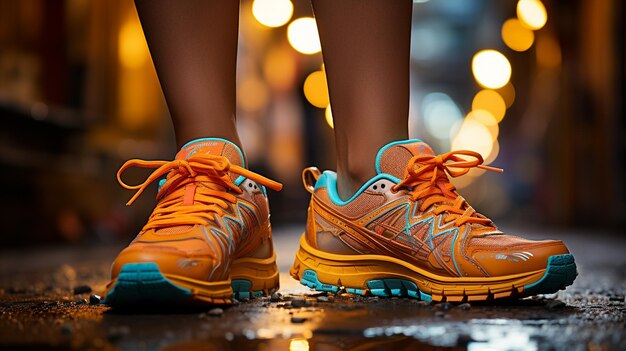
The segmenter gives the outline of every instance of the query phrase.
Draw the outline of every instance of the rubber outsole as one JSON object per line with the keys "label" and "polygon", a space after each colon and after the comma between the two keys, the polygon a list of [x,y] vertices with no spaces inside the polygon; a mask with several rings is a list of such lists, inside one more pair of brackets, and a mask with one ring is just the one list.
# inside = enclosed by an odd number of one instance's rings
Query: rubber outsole
{"label": "rubber outsole", "polygon": [[216,304],[232,304],[232,298],[245,299],[270,295],[279,289],[276,281],[275,287],[252,291],[253,283],[245,279],[235,279],[228,281],[212,283],[217,289],[216,295],[212,296],[205,291],[187,288],[174,282],[181,278],[169,278],[160,272],[158,265],[153,262],[144,262],[140,263],[128,263],[123,266],[116,280],[110,282],[111,287],[101,303],[114,307],[168,306]]}
{"label": "rubber outsole", "polygon": [[173,284],[161,274],[156,263],[129,263],[123,267],[112,290],[111,289],[102,302],[112,306],[129,305],[134,305],[139,302],[171,305],[169,304],[186,303],[191,301],[192,293],[190,289],[182,288]]}
{"label": "rubber outsole", "polygon": [[320,282],[315,271],[308,269],[304,271],[303,276],[300,282],[301,284],[318,291],[330,292],[335,294],[342,290],[357,295],[366,295],[369,293],[372,295],[382,297],[410,297],[428,301],[432,300],[431,296],[420,291],[415,283],[408,280],[391,278],[385,279],[374,279],[367,282],[368,289],[351,288],[341,287],[334,285]]}
{"label": "rubber outsole", "polygon": [[555,255],[549,257],[546,271],[543,277],[536,282],[525,286],[524,289],[524,293],[529,296],[539,294],[551,294],[563,289],[573,283],[578,274],[574,258],[571,254],[564,254],[562,255]]}
{"label": "rubber outsole", "polygon": [[403,262],[391,262],[398,260],[377,256],[363,257],[328,254],[312,248],[303,239],[290,274],[302,284],[315,290],[336,293],[342,291],[355,294],[385,297],[393,296],[415,298],[427,301],[448,301],[452,302],[475,301],[486,301],[510,298],[519,298],[533,295],[554,293],[572,284],[577,275],[576,266],[572,254],[566,254],[550,256],[544,270],[503,277],[491,277],[483,279],[471,278],[456,278],[444,277],[440,279],[428,273],[420,274],[417,269]]}

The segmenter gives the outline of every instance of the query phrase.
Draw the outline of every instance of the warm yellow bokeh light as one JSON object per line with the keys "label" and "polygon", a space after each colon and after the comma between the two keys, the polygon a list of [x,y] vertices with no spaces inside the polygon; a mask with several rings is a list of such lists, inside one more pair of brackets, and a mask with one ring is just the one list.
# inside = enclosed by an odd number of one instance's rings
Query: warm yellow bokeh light
{"label": "warm yellow bokeh light", "polygon": [[531,29],[536,30],[540,29],[546,24],[547,20],[547,13],[545,7],[541,1],[537,0],[520,0],[517,4],[517,15],[522,24]]}
{"label": "warm yellow bokeh light", "polygon": [[297,71],[297,66],[295,60],[293,51],[288,46],[284,45],[285,46],[279,46],[270,50],[265,58],[263,69],[264,76],[271,87],[276,90],[281,91],[286,91],[291,89],[295,83]]}
{"label": "warm yellow bokeh light", "polygon": [[255,77],[250,77],[245,79],[240,83],[238,83],[237,100],[239,107],[248,112],[256,112],[266,106],[269,98],[269,93],[267,88],[261,80]]}
{"label": "warm yellow bokeh light", "polygon": [[560,45],[554,36],[547,34],[541,33],[545,35],[539,35],[537,39],[536,51],[537,63],[541,66],[547,68],[558,68],[561,64],[562,57]]}
{"label": "warm yellow bokeh light", "polygon": [[287,34],[290,45],[297,51],[301,53],[311,55],[321,51],[321,44],[320,42],[315,19],[311,17],[304,17],[294,20],[288,27]]}
{"label": "warm yellow bokeh light", "polygon": [[512,83],[510,82],[503,86],[503,87],[496,90],[502,97],[504,99],[506,106],[507,109],[511,107],[515,100],[516,94],[515,89]]}
{"label": "warm yellow bokeh light", "polygon": [[252,11],[255,18],[259,23],[268,27],[279,27],[287,23],[291,19],[293,12],[293,3],[289,0],[254,0],[252,7]]}
{"label": "warm yellow bokeh light", "polygon": [[326,108],[329,104],[329,97],[325,72],[321,71],[315,71],[308,76],[305,81],[303,86],[305,98],[313,105],[319,108]]}
{"label": "warm yellow bokeh light", "polygon": [[289,351],[309,351],[309,345],[308,340],[301,338],[297,338],[290,340],[289,349]]}
{"label": "warm yellow bokeh light", "polygon": [[162,107],[159,102],[161,101],[161,94],[158,88],[158,80],[153,68],[149,63],[149,52],[138,17],[132,10],[124,18],[118,34],[118,42],[119,78],[117,82],[117,107],[116,112],[122,128],[128,131],[142,131],[146,125],[154,125],[155,117],[159,115]]}
{"label": "warm yellow bokeh light", "polygon": [[466,117],[464,123],[468,121],[477,121],[483,125],[489,130],[492,140],[496,140],[499,134],[499,126],[497,121],[492,114],[485,110],[472,110]]}
{"label": "warm yellow bokeh light", "polygon": [[519,20],[513,18],[507,20],[503,25],[501,31],[501,35],[504,42],[508,47],[516,51],[522,52],[528,50],[532,45],[534,41],[534,35],[533,31],[523,26]]}
{"label": "warm yellow bokeh light", "polygon": [[486,88],[495,89],[502,87],[509,82],[511,75],[511,66],[507,58],[499,52],[495,50],[482,50],[474,55],[472,62],[472,71],[477,82],[482,86]]}
{"label": "warm yellow bokeh light", "polygon": [[462,189],[467,187],[473,183],[485,173],[486,171],[482,169],[476,168],[472,168],[468,173],[461,177],[455,177],[450,180],[457,189]]}
{"label": "warm yellow bokeh light", "polygon": [[122,25],[118,39],[118,49],[119,59],[122,65],[127,68],[138,68],[148,61],[149,53],[139,20],[135,18],[130,18]]}
{"label": "warm yellow bokeh light", "polygon": [[325,110],[325,119],[328,125],[332,128],[334,128],[333,116],[332,115],[331,107],[332,106],[328,105]]}
{"label": "warm yellow bokeh light", "polygon": [[499,155],[500,147],[498,140],[495,140],[493,143],[492,150],[489,156],[484,160],[484,164],[487,165],[491,164],[492,163],[496,160],[498,155]]}
{"label": "warm yellow bokeh light", "polygon": [[506,104],[502,96],[497,92],[493,90],[484,89],[478,92],[475,96],[472,103],[472,110],[485,110],[492,114],[498,123],[503,119],[506,111]]}
{"label": "warm yellow bokeh light", "polygon": [[458,132],[452,141],[451,150],[471,150],[479,153],[484,159],[488,158],[492,150],[494,140],[490,131],[487,127],[480,122],[474,119],[466,119],[462,124]]}

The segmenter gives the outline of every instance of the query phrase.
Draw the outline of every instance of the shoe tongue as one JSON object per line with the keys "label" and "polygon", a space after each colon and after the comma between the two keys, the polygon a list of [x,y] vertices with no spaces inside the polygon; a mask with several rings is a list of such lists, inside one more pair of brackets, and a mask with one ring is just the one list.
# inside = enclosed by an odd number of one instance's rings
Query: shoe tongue
{"label": "shoe tongue", "polygon": [[411,139],[413,140],[398,141],[390,143],[381,148],[376,159],[376,168],[378,175],[383,173],[391,175],[399,179],[403,179],[409,160],[416,155],[424,155],[433,156],[435,155],[431,147],[427,144],[417,139]]}
{"label": "shoe tongue", "polygon": [[202,138],[191,141],[184,145],[176,155],[175,159],[179,160],[183,159],[187,159],[193,155],[203,154],[223,156],[229,160],[231,164],[239,166],[245,167],[245,161],[243,153],[237,145],[225,139],[213,138]]}
{"label": "shoe tongue", "polygon": [[[175,159],[179,160],[183,159],[187,159],[193,155],[197,155],[202,154],[224,156],[229,160],[231,164],[243,167],[245,167],[245,159],[242,151],[237,145],[227,140],[218,138],[202,138],[191,141],[184,145],[176,155]],[[235,181],[239,176],[231,172],[230,177],[232,181]]]}
{"label": "shoe tongue", "polygon": [[[218,138],[202,138],[187,142],[175,156],[175,160],[184,160],[188,159],[193,155],[199,155],[203,154],[212,155],[224,156],[234,165],[245,167],[245,159],[243,153],[237,145],[227,140]],[[163,235],[180,234],[185,233],[194,228],[194,225],[174,225],[156,229],[154,233]],[[231,172],[230,177],[233,182],[240,176]],[[194,204],[194,194],[190,198],[190,204]],[[186,198],[182,201],[188,201]]]}

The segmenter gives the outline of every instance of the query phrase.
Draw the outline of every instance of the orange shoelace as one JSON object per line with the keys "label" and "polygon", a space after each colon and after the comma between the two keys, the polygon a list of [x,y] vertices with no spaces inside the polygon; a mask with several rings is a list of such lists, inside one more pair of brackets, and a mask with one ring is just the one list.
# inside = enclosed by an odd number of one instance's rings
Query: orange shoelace
{"label": "orange shoelace", "polygon": [[[466,203],[464,199],[455,192],[455,187],[451,184],[447,175],[458,177],[466,174],[474,167],[497,172],[503,172],[503,169],[481,165],[484,161],[479,153],[467,150],[458,150],[435,156],[423,155],[417,155],[411,158],[408,164],[404,179],[392,188],[395,192],[404,187],[410,189],[411,197],[413,201],[423,200],[420,206],[420,211],[425,211],[433,205],[438,205],[432,210],[436,216],[447,211],[448,215],[443,222],[447,223],[455,220],[456,227],[466,223],[480,223],[487,224],[492,221],[476,212],[473,208]],[[460,156],[472,157],[474,160],[468,160]]]}
{"label": "orange shoelace", "polygon": [[[135,159],[127,161],[118,171],[117,178],[121,186],[127,189],[136,191],[133,197],[128,201],[127,205],[131,205],[151,183],[167,174],[166,181],[161,187],[157,196],[158,203],[143,230],[182,225],[205,225],[208,221],[224,214],[224,210],[237,201],[235,194],[240,194],[244,192],[231,180],[230,173],[245,177],[269,188],[278,191],[282,189],[282,184],[269,179],[236,165],[231,164],[227,157],[212,155],[194,155],[186,160],[162,161],[148,161]],[[130,167],[151,168],[156,169],[143,183],[136,185],[128,185],[121,178],[122,173]]]}

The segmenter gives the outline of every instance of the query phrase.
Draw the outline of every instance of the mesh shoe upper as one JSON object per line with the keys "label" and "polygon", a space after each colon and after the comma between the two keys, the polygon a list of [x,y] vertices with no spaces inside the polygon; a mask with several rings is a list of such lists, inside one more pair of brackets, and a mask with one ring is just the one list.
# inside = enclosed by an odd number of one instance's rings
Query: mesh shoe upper
{"label": "mesh shoe upper", "polygon": [[409,140],[389,144],[380,150],[376,160],[377,175],[369,181],[348,201],[340,200],[336,190],[336,175],[328,170],[320,175],[311,190],[313,194],[309,211],[306,237],[309,243],[318,249],[337,254],[370,254],[392,256],[439,275],[455,277],[463,276],[474,277],[499,276],[544,269],[548,256],[569,253],[561,241],[533,241],[502,233],[491,220],[475,211],[457,192],[449,180],[449,176],[463,176],[471,167],[499,170],[481,165],[482,159],[479,154],[469,151],[458,151],[436,156],[427,144],[418,140]]}
{"label": "mesh shoe upper", "polygon": [[[200,139],[183,147],[173,161],[152,161],[130,160],[118,171],[118,180],[126,189],[138,190],[129,203],[133,202],[151,182],[165,176],[160,182],[157,197],[157,205],[146,224],[130,245],[119,254],[112,267],[112,275],[114,279],[124,264],[140,262],[157,262],[162,273],[177,275],[204,281],[218,281],[228,279],[229,264],[236,258],[251,256],[266,258],[272,255],[271,235],[267,197],[263,185],[279,190],[281,185],[245,169],[245,162],[242,152],[233,144],[223,139]],[[133,166],[156,169],[143,184],[132,186],[126,185],[121,179],[121,173]]]}

